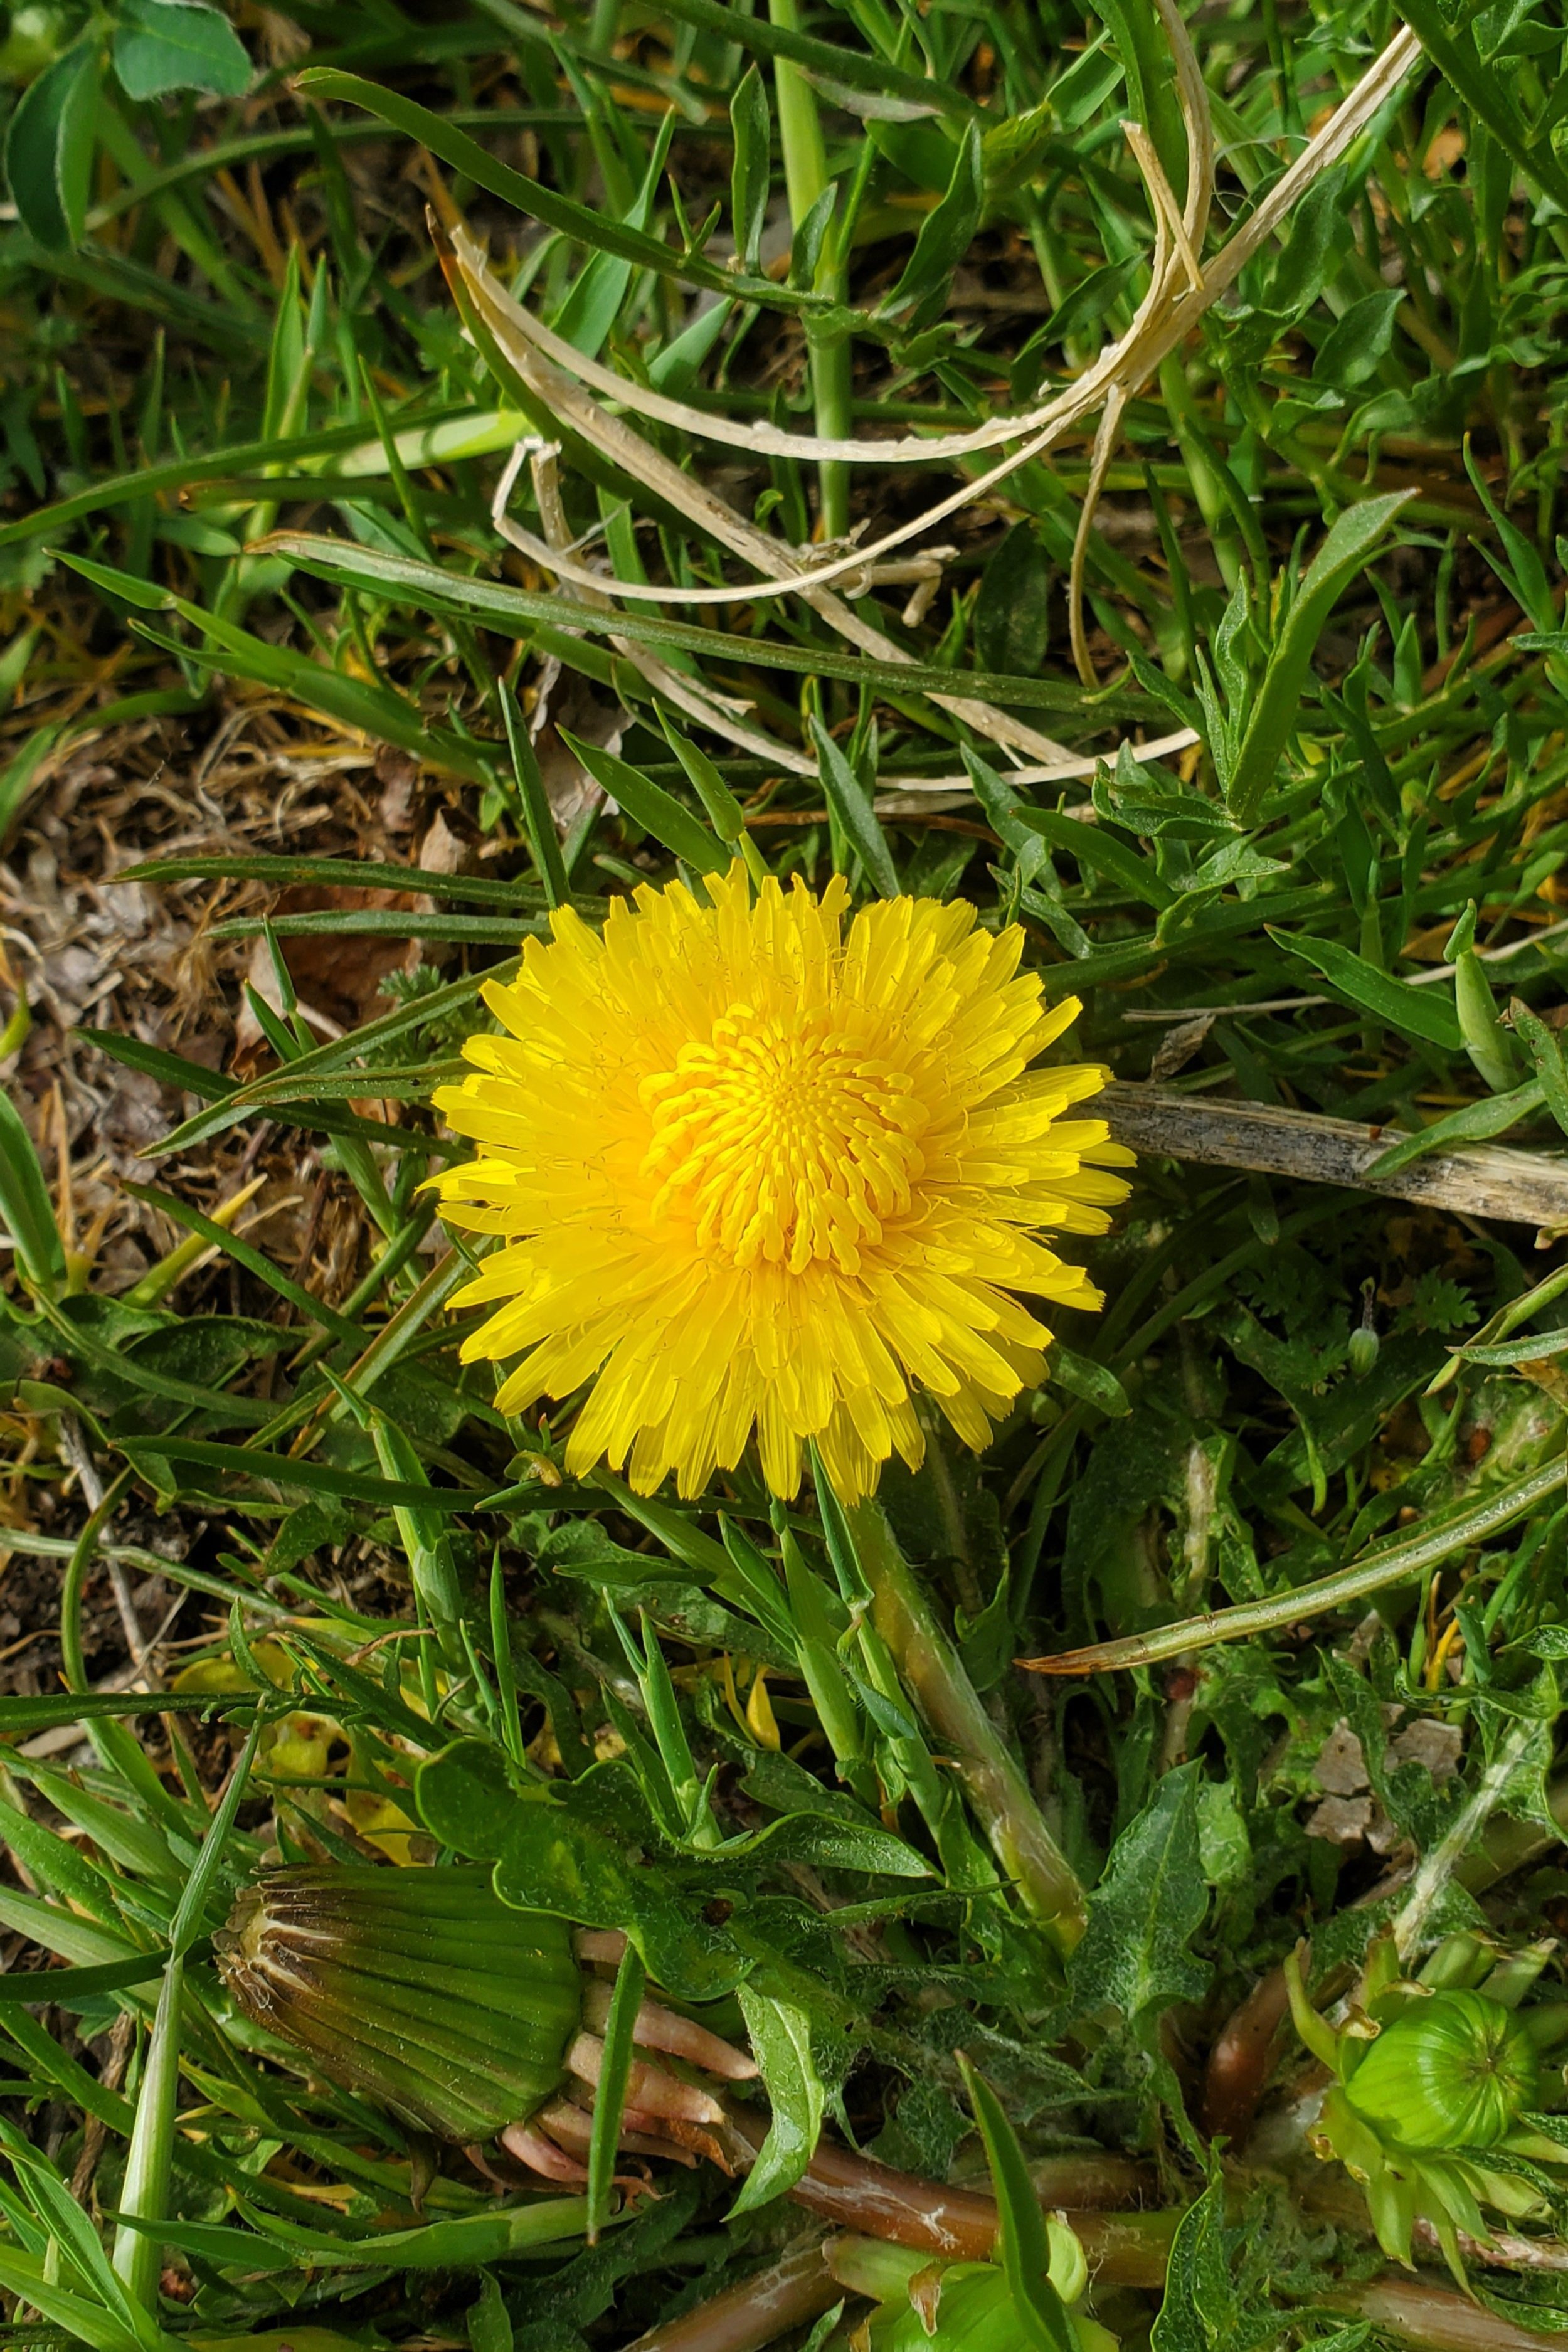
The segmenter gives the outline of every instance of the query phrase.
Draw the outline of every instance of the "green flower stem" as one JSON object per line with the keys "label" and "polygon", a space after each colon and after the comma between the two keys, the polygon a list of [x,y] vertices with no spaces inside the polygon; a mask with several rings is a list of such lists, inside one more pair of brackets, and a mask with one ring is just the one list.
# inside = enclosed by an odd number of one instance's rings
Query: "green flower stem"
{"label": "green flower stem", "polygon": [[89,1690],[82,1636],[81,1613],[85,1581],[99,1551],[98,1538],[133,1481],[134,1473],[129,1468],[119,1473],[91,1512],[70,1553],[62,1586],[59,1630],[64,1676],[68,1689],[80,1693]]}
{"label": "green flower stem", "polygon": [[[774,60],[774,79],[785,179],[792,228],[797,231],[829,184],[825,144],[815,91],[798,67],[782,57]],[[815,424],[818,437],[845,438],[852,436],[852,352],[847,334],[818,332],[807,326]],[[842,537],[848,529],[849,468],[839,461],[824,462],[819,468],[820,536],[828,541]],[[846,295],[846,273],[836,224],[830,224],[816,276],[815,290],[841,302]],[[788,33],[800,32],[797,0],[768,0],[771,24]]]}
{"label": "green flower stem", "polygon": [[1513,1523],[1549,1500],[1568,1483],[1568,1460],[1558,1459],[1463,1511],[1455,1513],[1416,1535],[1372,1547],[1346,1569],[1271,1599],[1206,1612],[1149,1633],[1105,1643],[1028,1664],[1047,1674],[1075,1675],[1159,1663],[1190,1650],[1274,1632],[1407,1581]]}
{"label": "green flower stem", "polygon": [[1001,1865],[1063,1956],[1078,1943],[1086,1924],[1083,1891],[1068,1862],[1051,1838],[1020,1767],[1010,1755],[914,1575],[898,1549],[880,1507],[869,1500],[847,1514],[861,1566],[873,1592],[872,1621],[932,1732],[952,1750],[970,1801]]}
{"label": "green flower stem", "polygon": [[[183,1961],[172,1957],[164,1975],[138,2096],[121,2197],[123,2213],[142,2222],[159,2222],[166,2214],[178,2086]],[[156,2313],[163,2250],[158,2235],[124,2220],[117,2226],[112,2251],[112,2265],[132,2300],[149,2312]]]}

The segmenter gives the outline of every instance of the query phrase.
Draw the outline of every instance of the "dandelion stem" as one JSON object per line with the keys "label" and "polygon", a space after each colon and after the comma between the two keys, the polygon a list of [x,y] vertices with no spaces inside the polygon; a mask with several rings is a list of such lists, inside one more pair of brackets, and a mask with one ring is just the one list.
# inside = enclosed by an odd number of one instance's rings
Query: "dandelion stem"
{"label": "dandelion stem", "polygon": [[1002,1867],[1056,1947],[1064,1955],[1077,1944],[1085,1926],[1084,1894],[1070,1865],[1050,1835],[1019,1766],[1008,1752],[917,1580],[900,1552],[882,1510],[875,1502],[862,1502],[847,1514],[862,1570],[872,1590],[872,1620],[931,1731],[952,1751],[969,1799]]}
{"label": "dandelion stem", "polygon": [[759,2352],[787,2329],[804,2325],[841,2300],[842,2291],[827,2268],[819,2244],[789,2252],[777,2263],[672,2320],[659,2323],[628,2347],[628,2352]]}

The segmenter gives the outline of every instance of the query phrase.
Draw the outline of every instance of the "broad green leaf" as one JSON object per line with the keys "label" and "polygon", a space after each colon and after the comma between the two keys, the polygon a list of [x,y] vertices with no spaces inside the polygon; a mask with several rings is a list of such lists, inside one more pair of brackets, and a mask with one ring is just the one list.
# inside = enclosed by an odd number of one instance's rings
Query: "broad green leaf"
{"label": "broad green leaf", "polygon": [[[842,1818],[814,1808],[807,1813],[795,1813],[758,1832],[748,1846],[755,1852],[767,1845],[774,1859],[789,1859],[813,1865],[907,1879],[931,1877],[931,1867],[905,1841],[879,1826]],[[879,1696],[869,1692],[856,1679],[869,1706]],[[911,1728],[905,1720],[900,1727],[905,1733]]]}
{"label": "broad green leaf", "polygon": [[731,861],[731,853],[720,843],[704,824],[660,787],[613,754],[576,738],[562,729],[562,738],[600,787],[641,827],[698,874],[726,871]]}
{"label": "broad green leaf", "polygon": [[[705,1923],[700,1906],[673,1889],[632,1843],[647,1817],[635,1780],[626,1767],[600,1766],[571,1786],[566,1801],[519,1806],[494,1872],[495,1889],[501,1899],[520,1909],[543,1911],[582,1926],[622,1928],[635,1939],[651,1978],[678,2000],[708,2000],[732,1991],[749,1971],[749,1962],[725,1929]],[[612,1811],[626,1834],[613,1834],[597,1815]]]}
{"label": "broad green leaf", "polygon": [[1568,1063],[1559,1034],[1546,1024],[1531,1008],[1516,997],[1510,1005],[1510,1014],[1516,1035],[1522,1037],[1531,1060],[1544,1105],[1563,1132],[1568,1135]]}
{"label": "broad green leaf", "polygon": [[1402,12],[1437,69],[1527,177],[1551,197],[1561,212],[1568,212],[1568,175],[1547,139],[1528,137],[1521,126],[1518,85],[1502,78],[1490,64],[1481,61],[1469,24],[1448,19],[1436,0],[1411,0]]}
{"label": "broad green leaf", "polygon": [[814,715],[811,727],[824,790],[871,885],[883,898],[897,898],[901,887],[889,845],[875,811],[871,798],[836,742]]}
{"label": "broad green leaf", "polygon": [[1070,1393],[1113,1418],[1126,1417],[1133,1408],[1121,1381],[1109,1368],[1068,1348],[1058,1339],[1053,1338],[1048,1362],[1048,1379]]}
{"label": "broad green leaf", "polygon": [[65,1255],[43,1172],[30,1136],[8,1095],[0,1091],[0,1218],[12,1240],[22,1274],[34,1290],[51,1299],[63,1288],[66,1277]]}
{"label": "broad green leaf", "polygon": [[1249,2347],[1273,2341],[1279,2333],[1278,2315],[1245,2314],[1232,2276],[1226,2245],[1225,2185],[1216,2169],[1208,2187],[1183,2215],[1173,2241],[1163,2299],[1151,2335],[1152,2352],[1248,2352]]}
{"label": "broad green leaf", "polygon": [[1351,305],[1331,329],[1315,354],[1312,377],[1345,391],[1352,389],[1372,374],[1391,349],[1397,313],[1406,297],[1400,289],[1368,294]]}
{"label": "broad green leaf", "polygon": [[771,188],[771,117],[766,90],[754,63],[741,79],[731,102],[730,116],[734,149],[731,174],[731,213],[735,249],[745,270],[755,272]]}
{"label": "broad green leaf", "polygon": [[136,101],[153,100],[180,89],[194,89],[227,97],[242,96],[249,85],[252,71],[248,56],[226,18],[217,9],[185,0],[123,0],[111,45],[115,71],[127,95]]}
{"label": "broad green leaf", "polygon": [[26,89],[11,117],[5,147],[5,176],[23,226],[49,252],[65,252],[80,243],[85,224],[101,78],[101,59],[97,39],[90,31],[49,64]]}
{"label": "broad green leaf", "polygon": [[982,216],[984,200],[983,156],[979,126],[969,124],[958,150],[948,186],[937,206],[923,218],[914,248],[900,279],[882,307],[888,313],[911,311],[910,325],[916,328],[939,310],[952,274],[973,241]]}
{"label": "broad green leaf", "polygon": [[1299,584],[1282,632],[1270,649],[1267,670],[1252,707],[1226,794],[1226,804],[1238,825],[1252,824],[1275,780],[1279,764],[1300,714],[1301,698],[1318,642],[1335,604],[1366,568],[1380,541],[1414,494],[1407,490],[1387,494],[1348,508],[1339,516]]}
{"label": "broad green leaf", "polygon": [[1370,1181],[1384,1180],[1428,1154],[1455,1146],[1488,1140],[1507,1132],[1542,1107],[1544,1093],[1540,1080],[1533,1080],[1514,1090],[1464,1106],[1410,1136],[1400,1139],[1375,1159],[1364,1172]]}
{"label": "broad green leaf", "polygon": [[1391,976],[1337,941],[1289,934],[1270,928],[1270,936],[1289,953],[1308,963],[1355,1006],[1405,1034],[1419,1037],[1451,1053],[1460,1053],[1463,1045],[1456,1006],[1446,992],[1431,987],[1415,988]]}
{"label": "broad green leaf", "polygon": [[973,622],[976,654],[985,668],[1026,676],[1037,674],[1045,659],[1048,635],[1047,597],[1052,566],[1038,533],[1030,521],[1016,523],[986,562],[975,601]]}
{"label": "broad green leaf", "polygon": [[[469,2309],[465,2319],[470,2352],[513,2352],[514,2332],[499,2284],[492,2271],[481,2270],[479,2299]],[[310,2347],[300,2347],[300,2352],[310,2352]]]}
{"label": "broad green leaf", "polygon": [[812,2053],[810,2019],[803,2010],[747,1982],[737,1989],[752,2050],[767,2089],[772,2114],[767,2137],[728,2218],[731,2220],[773,2200],[795,2185],[808,2167],[820,2134],[826,2093]]}
{"label": "broad green leaf", "polygon": [[1169,37],[1151,0],[1094,0],[1094,11],[1109,28],[1125,76],[1130,111],[1146,129],[1179,202],[1186,196],[1186,138],[1171,62]]}
{"label": "broad green leaf", "polygon": [[1146,1811],[1124,1831],[1115,1844],[1103,1880],[1089,1899],[1089,1928],[1067,1964],[1071,2012],[1079,2018],[1110,2010],[1134,2029],[1172,2004],[1201,1999],[1209,1980],[1209,1966],[1193,1958],[1188,1944],[1205,1916],[1208,1898],[1202,1874],[1195,1786],[1204,1768],[1195,1762],[1165,1774]]}
{"label": "broad green leaf", "polygon": [[1318,176],[1294,206],[1284,247],[1274,264],[1268,289],[1268,310],[1290,320],[1304,314],[1316,301],[1332,270],[1335,247],[1347,234],[1342,172],[1335,168]]}
{"label": "broad green leaf", "polygon": [[459,1739],[419,1765],[414,1784],[419,1813],[431,1835],[468,1860],[493,1860],[502,1846],[521,1797],[496,1750],[481,1739]]}
{"label": "broad green leaf", "polygon": [[1022,2147],[1004,2107],[989,2084],[964,2057],[960,2061],[987,2156],[999,2214],[998,2252],[1011,2294],[1013,2323],[1033,2352],[1078,2352],[1070,2319],[1048,2276],[1051,2265],[1049,2238]]}

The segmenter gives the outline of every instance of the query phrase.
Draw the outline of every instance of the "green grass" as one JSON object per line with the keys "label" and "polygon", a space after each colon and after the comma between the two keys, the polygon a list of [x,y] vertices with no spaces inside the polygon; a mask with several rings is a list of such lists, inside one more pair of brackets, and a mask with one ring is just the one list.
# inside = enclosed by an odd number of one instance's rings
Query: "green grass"
{"label": "green grass", "polygon": [[[1391,1131],[1384,1171],[1485,1139],[1551,1153],[1567,1132],[1568,682],[1561,549],[1568,26],[1552,0],[1406,9],[1422,48],[1268,235],[1244,230],[1400,26],[1380,0],[1196,11],[1188,29],[1218,159],[1194,260],[1232,249],[1218,299],[1195,299],[1159,203],[1194,194],[1170,28],[1146,0],[13,10],[3,74],[16,216],[0,224],[0,824],[23,846],[86,730],[155,724],[173,774],[263,698],[300,756],[368,741],[407,752],[473,831],[472,871],[411,874],[285,828],[264,855],[155,856],[140,870],[180,905],[233,881],[414,900],[284,912],[270,928],[280,1012],[259,1003],[259,1074],[218,1072],[122,1028],[87,1032],[114,1064],[184,1092],[142,1189],[195,1245],[130,1290],[79,1255],[36,1109],[52,1031],[12,995],[0,1107],[0,1369],[16,1559],[58,1560],[68,1687],[0,1699],[0,2334],[16,2345],[167,2346],[278,2332],[302,2352],[339,2338],[481,2352],[612,2348],[735,2284],[816,2226],[705,2168],[584,2243],[577,2205],[536,2210],[295,2060],[235,2015],[210,1956],[232,1893],[265,1855],[509,1854],[525,1897],[584,1923],[631,1925],[650,1978],[745,2021],[780,2112],[931,2177],[1013,2182],[1008,2263],[1030,2267],[1010,2127],[1057,2204],[1144,2206],[1095,2315],[1127,2346],[1458,2343],[1464,2307],[1378,2254],[1358,2197],[1280,2122],[1306,2063],[1289,2031],[1246,2044],[1226,2021],[1310,1937],[1328,2001],[1348,1992],[1384,1927],[1505,1948],[1561,1931],[1568,1781],[1557,1777],[1567,1505],[1560,1252],[1528,1228],[1221,1165],[1147,1161],[1109,1240],[1090,1250],[1104,1316],[1067,1318],[1049,1380],[983,1458],[938,1440],[877,1520],[773,1511],[744,1467],[699,1508],[564,1478],[554,1423],[506,1420],[459,1360],[461,1257],[421,1255],[433,1210],[420,1186],[458,1150],[426,1108],[479,992],[564,898],[591,922],[635,883],[753,859],[860,891],[964,894],[989,925],[1020,920],[1050,997],[1079,996],[1076,1051],[1201,1102],[1239,1098]],[[180,1539],[156,1570],[232,1612],[173,1696],[86,1692],[83,1598],[105,1558],[150,1561],[120,1515],[161,1510]],[[182,1172],[269,1122],[364,1233],[337,1296],[189,1205]],[[326,1043],[294,1007],[289,958],[325,935],[419,940],[433,960],[382,1011]],[[1523,2347],[1568,2324],[1556,2210],[1523,2224],[1546,2258],[1473,2268],[1497,2334]],[[560,835],[524,714],[613,716],[617,748],[582,752],[604,787]],[[1132,330],[1157,263],[1165,292],[1117,380],[1114,438],[1087,403],[1033,456],[984,428],[1041,411]],[[508,1793],[545,1769],[595,1877],[591,1919]],[[626,389],[619,426],[506,323],[509,293]],[[1118,1642],[1121,1672],[1058,1681],[1017,1658]],[[357,1610],[334,1562],[380,1560],[402,1614]],[[491,507],[522,436],[559,449]],[[856,578],[846,530],[917,575]],[[788,452],[777,434],[865,441],[854,460]],[[17,1968],[55,1962],[46,2002],[12,1998]],[[26,1746],[80,1723],[63,1765]]]}

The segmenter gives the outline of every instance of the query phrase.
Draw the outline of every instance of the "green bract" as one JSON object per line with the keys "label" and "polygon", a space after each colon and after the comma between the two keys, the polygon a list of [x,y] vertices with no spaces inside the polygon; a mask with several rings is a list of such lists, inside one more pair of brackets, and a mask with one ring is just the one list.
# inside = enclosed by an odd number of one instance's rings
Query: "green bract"
{"label": "green bract", "polygon": [[1378,2240],[1387,2252],[1409,2263],[1416,2222],[1430,2226],[1457,2277],[1466,2282],[1458,2233],[1489,2243],[1484,2208],[1514,2221],[1540,2216],[1550,2207],[1542,2168],[1568,2162],[1568,2149],[1541,2128],[1533,2111],[1543,2097],[1542,2052],[1568,2027],[1568,2007],[1544,2003],[1522,2012],[1518,2005],[1545,1961],[1545,1948],[1496,1966],[1471,1937],[1454,1937],[1432,1956],[1419,1981],[1402,1979],[1391,1937],[1383,1940],[1369,1956],[1362,2011],[1336,2031],[1310,2007],[1295,1954],[1285,1965],[1293,2017],[1301,2039],[1336,2076],[1309,2137],[1319,2157],[1341,2161],[1364,2189]]}
{"label": "green bract", "polygon": [[1476,1992],[1438,1992],[1394,2018],[1364,2050],[1345,2081],[1344,2095],[1354,2114],[1394,2144],[1409,2150],[1428,2150],[1458,2145],[1489,2149],[1503,2142],[1520,2116],[1538,2099],[1540,2071],[1537,2053],[1522,2022],[1502,2004]]}
{"label": "green bract", "polygon": [[867,2340],[870,2352],[1115,2352],[1118,2339],[1085,2313],[1066,2307],[1082,2294],[1088,2279],[1081,2247],[1065,2223],[1051,2221],[1049,2284],[1055,2302],[1056,2329],[1046,2335],[1036,2314],[1022,2310],[1013,2284],[1000,2262],[945,2262],[905,2248],[849,2235],[831,2241],[826,2250],[829,2268],[841,2286],[876,2300],[879,2307],[870,2315]]}
{"label": "green bract", "polygon": [[495,1896],[483,1869],[365,1866],[287,1869],[263,1876],[242,1894],[216,1942],[222,1974],[237,2002],[256,2021],[310,2054],[331,2078],[370,2095],[407,2122],[460,2142],[483,2141],[527,2116],[558,2086],[581,2007],[581,1979],[568,1926],[557,1919],[510,1908]]}

